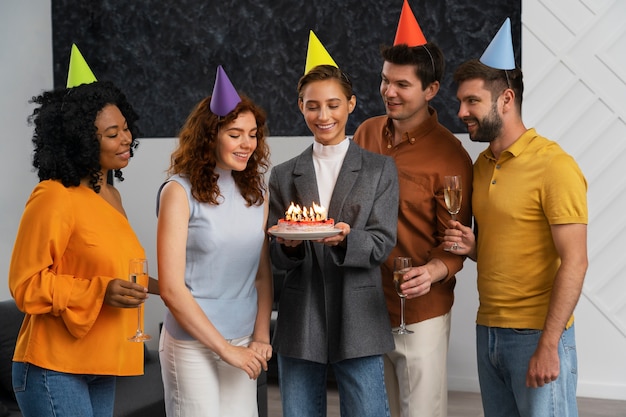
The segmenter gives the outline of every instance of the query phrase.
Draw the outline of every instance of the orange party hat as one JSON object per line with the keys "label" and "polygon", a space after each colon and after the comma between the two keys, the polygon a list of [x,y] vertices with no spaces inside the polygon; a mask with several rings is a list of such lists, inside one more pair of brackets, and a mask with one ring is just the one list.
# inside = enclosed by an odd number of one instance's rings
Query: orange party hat
{"label": "orange party hat", "polygon": [[394,42],[394,46],[396,45],[405,44],[410,47],[425,45],[427,42],[425,37],[408,3],[408,0],[404,0]]}

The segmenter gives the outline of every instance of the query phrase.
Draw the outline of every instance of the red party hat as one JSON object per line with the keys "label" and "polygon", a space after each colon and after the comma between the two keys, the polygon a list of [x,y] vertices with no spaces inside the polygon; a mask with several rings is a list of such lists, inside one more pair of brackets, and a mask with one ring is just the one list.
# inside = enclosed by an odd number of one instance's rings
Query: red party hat
{"label": "red party hat", "polygon": [[420,46],[427,43],[426,39],[408,3],[408,0],[404,0],[394,42],[394,46],[401,44],[406,44],[410,47]]}

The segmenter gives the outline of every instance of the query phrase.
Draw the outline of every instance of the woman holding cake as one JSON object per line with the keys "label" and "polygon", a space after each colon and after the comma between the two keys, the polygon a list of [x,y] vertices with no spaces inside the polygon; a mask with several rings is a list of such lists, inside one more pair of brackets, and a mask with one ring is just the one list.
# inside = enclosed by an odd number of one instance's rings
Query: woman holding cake
{"label": "woman holding cake", "polygon": [[179,143],[171,158],[170,177],[159,191],[158,204],[157,254],[161,296],[168,308],[160,341],[160,356],[167,416],[201,417],[226,415],[253,417],[257,415],[256,379],[272,355],[269,332],[272,298],[272,277],[265,232],[267,212],[264,177],[268,164],[269,151],[266,142],[265,114],[248,98],[239,96],[220,65],[218,71],[213,94],[200,102],[189,116],[179,136]]}
{"label": "woman holding cake", "polygon": [[[332,368],[338,385],[342,416],[389,416],[386,391],[384,383],[382,354],[395,348],[381,284],[380,266],[395,245],[398,198],[397,172],[392,159],[363,150],[345,136],[345,128],[348,117],[355,107],[356,101],[348,75],[333,65],[319,65],[307,70],[298,85],[298,105],[314,138],[314,144],[296,157],[273,168],[270,177],[270,210],[268,224],[276,225],[292,203],[309,206],[314,202],[327,209],[328,218],[334,219],[338,234],[315,240],[305,240],[274,237],[270,245],[271,260],[276,267],[286,271],[285,285],[282,289],[276,330],[273,343],[278,356],[279,376],[283,413],[284,417],[320,416],[326,414],[326,378],[328,367]],[[276,232],[277,226],[273,226],[268,232]]]}

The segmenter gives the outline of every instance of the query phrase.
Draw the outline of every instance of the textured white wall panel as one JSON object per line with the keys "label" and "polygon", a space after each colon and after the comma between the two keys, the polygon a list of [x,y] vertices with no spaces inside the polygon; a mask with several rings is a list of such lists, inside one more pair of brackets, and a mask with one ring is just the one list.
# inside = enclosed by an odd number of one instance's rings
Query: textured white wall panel
{"label": "textured white wall panel", "polygon": [[[549,48],[554,51],[560,49],[560,46],[571,43],[576,38],[573,32],[564,24],[562,16],[554,14],[555,10],[551,8],[552,2],[545,2],[533,0],[531,1],[522,1],[522,16],[523,30],[528,30],[544,43]],[[525,61],[525,48],[523,43],[522,48],[522,57]],[[532,19],[525,19],[524,16],[532,16]]]}
{"label": "textured white wall panel", "polygon": [[[594,146],[594,143],[587,138],[595,138],[598,134],[598,126],[607,126],[614,117],[613,112],[602,100],[596,100],[580,112],[572,112],[572,118],[570,118],[567,128],[560,137],[571,139],[566,139],[568,143],[568,151],[580,162],[583,153]],[[587,170],[586,174],[590,175],[593,173]],[[565,109],[570,107],[563,106]]]}
{"label": "textured white wall panel", "polygon": [[[538,126],[545,120],[545,116],[553,107],[561,105],[562,96],[567,93],[577,81],[575,74],[560,62],[556,62],[551,67],[542,72],[536,80],[536,85],[525,85],[525,91],[523,105],[523,115],[525,120],[535,120],[534,124]],[[545,94],[546,91],[551,91],[551,94]]]}
{"label": "textured white wall panel", "polygon": [[594,11],[587,6],[584,2],[576,0],[548,0],[540,2],[545,4],[546,9],[569,30],[574,34],[576,33],[578,29],[587,26],[595,13]]}
{"label": "textured white wall panel", "polygon": [[579,364],[579,395],[626,399],[626,286],[626,29],[626,2],[619,0],[523,0],[522,5],[522,68],[525,76],[524,119],[527,125],[536,127],[539,133],[556,141],[577,160],[588,181],[589,222],[588,233],[588,248],[590,264],[582,296],[576,311]]}

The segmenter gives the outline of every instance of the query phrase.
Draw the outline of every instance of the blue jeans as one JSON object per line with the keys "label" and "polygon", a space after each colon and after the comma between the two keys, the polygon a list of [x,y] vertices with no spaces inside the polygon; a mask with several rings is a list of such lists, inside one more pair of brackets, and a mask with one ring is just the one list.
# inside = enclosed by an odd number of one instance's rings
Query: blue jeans
{"label": "blue jeans", "polygon": [[[75,416],[88,417],[109,417],[113,416],[116,376],[108,376],[73,374],[58,372],[38,367],[30,363],[18,362],[13,362],[12,369],[12,384],[23,417],[71,417]],[[124,395],[132,395],[131,392]]]}
{"label": "blue jeans", "polygon": [[527,388],[526,383],[526,376],[530,359],[536,349],[541,334],[541,330],[496,328],[477,325],[476,334],[478,374],[485,417],[578,417],[576,397],[577,377],[577,361],[574,325],[563,332],[558,348],[560,371],[557,380],[538,388]]}
{"label": "blue jeans", "polygon": [[279,383],[284,417],[325,417],[327,410],[327,394],[326,387],[328,365],[332,367],[337,384],[340,401],[340,416],[345,417],[389,417],[389,409],[384,381],[384,368],[382,356],[379,355],[345,360],[329,365],[288,357],[278,354]]}

